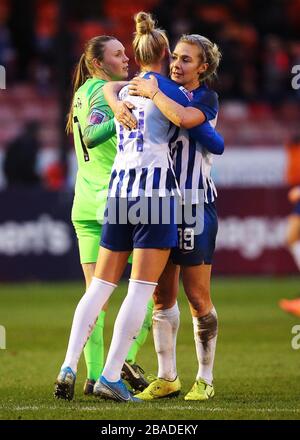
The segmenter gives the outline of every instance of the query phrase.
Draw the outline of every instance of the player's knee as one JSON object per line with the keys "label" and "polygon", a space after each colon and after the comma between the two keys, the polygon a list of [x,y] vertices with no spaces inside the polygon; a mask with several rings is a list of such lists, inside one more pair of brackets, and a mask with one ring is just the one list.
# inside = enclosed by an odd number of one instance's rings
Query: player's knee
{"label": "player's knee", "polygon": [[189,301],[190,304],[195,313],[199,316],[204,315],[209,312],[209,311],[212,307],[209,290],[205,287],[205,286],[202,285],[191,288],[187,294]]}
{"label": "player's knee", "polygon": [[167,290],[159,286],[155,289],[153,296],[153,297],[155,305],[155,309],[158,310],[164,309],[168,309],[170,308],[176,303],[177,295],[173,294],[170,290]]}
{"label": "player's knee", "polygon": [[197,300],[199,301],[195,301],[192,303],[190,302],[192,308],[195,315],[200,317],[203,316],[204,316],[209,313],[209,309],[210,310],[212,305],[210,301],[205,301]]}

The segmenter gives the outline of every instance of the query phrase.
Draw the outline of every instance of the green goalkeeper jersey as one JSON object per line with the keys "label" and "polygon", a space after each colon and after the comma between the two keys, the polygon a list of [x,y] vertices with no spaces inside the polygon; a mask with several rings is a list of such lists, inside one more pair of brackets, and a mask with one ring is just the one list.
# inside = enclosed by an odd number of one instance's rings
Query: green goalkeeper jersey
{"label": "green goalkeeper jersey", "polygon": [[75,189],[75,193],[72,211],[72,220],[96,220],[100,221],[103,217],[112,165],[116,154],[116,132],[113,114],[104,97],[102,88],[106,81],[95,78],[90,78],[75,92],[73,103],[73,126],[74,140],[78,166]]}

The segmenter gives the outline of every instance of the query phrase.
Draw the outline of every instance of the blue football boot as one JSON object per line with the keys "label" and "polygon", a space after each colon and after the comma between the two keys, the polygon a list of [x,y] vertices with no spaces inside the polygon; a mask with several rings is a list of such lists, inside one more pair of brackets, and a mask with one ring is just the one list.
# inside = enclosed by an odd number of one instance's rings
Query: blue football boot
{"label": "blue football boot", "polygon": [[141,400],[134,397],[129,391],[125,385],[122,380],[115,382],[110,382],[106,380],[104,376],[100,376],[96,383],[94,387],[94,395],[106,400],[113,400],[119,402],[137,402],[141,403]]}

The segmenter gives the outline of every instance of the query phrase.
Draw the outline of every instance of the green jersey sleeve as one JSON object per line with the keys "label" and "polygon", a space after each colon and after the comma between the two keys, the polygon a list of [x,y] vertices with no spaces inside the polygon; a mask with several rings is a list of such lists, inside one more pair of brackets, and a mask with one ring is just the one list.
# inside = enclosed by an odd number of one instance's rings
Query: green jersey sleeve
{"label": "green jersey sleeve", "polygon": [[[113,117],[107,121],[98,123],[90,124],[85,128],[83,135],[83,140],[87,148],[93,148],[97,146],[102,146],[98,145],[106,141],[112,137],[116,133],[116,129]],[[96,113],[101,113],[100,109],[94,108],[90,114],[90,118],[94,118]]]}
{"label": "green jersey sleeve", "polygon": [[101,144],[110,138],[115,135],[116,131],[113,114],[104,97],[101,84],[101,87],[96,88],[93,92],[89,98],[89,111],[86,124],[83,135],[83,139],[85,144],[88,148],[93,148]]}
{"label": "green jersey sleeve", "polygon": [[73,101],[73,124],[74,142],[78,166],[77,180],[81,182],[75,193],[83,192],[82,188],[92,184],[96,187],[103,186],[108,186],[111,170],[116,153],[116,138],[113,113],[104,97],[102,88],[106,81],[95,78],[89,78],[76,92]]}
{"label": "green jersey sleeve", "polygon": [[72,214],[72,220],[99,220],[103,214],[107,195],[111,172],[116,153],[116,138],[113,113],[104,97],[102,88],[106,81],[95,78],[88,78],[84,84],[76,91],[73,101],[73,123],[74,143],[78,165]]}

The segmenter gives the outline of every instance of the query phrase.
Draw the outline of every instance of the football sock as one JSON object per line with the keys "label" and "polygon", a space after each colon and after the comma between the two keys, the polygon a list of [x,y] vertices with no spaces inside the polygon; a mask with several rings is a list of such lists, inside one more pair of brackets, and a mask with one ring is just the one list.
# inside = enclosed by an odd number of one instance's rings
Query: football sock
{"label": "football sock", "polygon": [[140,348],[142,347],[146,340],[152,325],[152,316],[154,304],[153,298],[152,300],[151,298],[147,305],[147,310],[145,318],[143,322],[142,327],[138,335],[132,344],[125,360],[132,364],[134,364],[135,363],[137,354]]}
{"label": "football sock", "polygon": [[197,379],[203,378],[209,385],[212,385],[213,377],[213,368],[216,345],[218,329],[218,321],[217,314],[214,307],[207,316],[199,317],[193,317],[194,338],[195,342],[196,349],[199,368],[198,367]]}
{"label": "football sock", "polygon": [[135,280],[130,279],[129,282],[128,292],[122,304],[115,322],[113,335],[109,351],[102,375],[110,382],[115,382],[119,380],[122,367],[129,349],[133,341],[137,337],[145,317],[148,303],[157,285],[157,283]]}
{"label": "football sock", "polygon": [[154,310],[153,317],[153,335],[155,348],[158,359],[158,377],[168,380],[173,380],[177,377],[176,358],[176,342],[180,319],[180,314],[177,301],[174,306],[168,309],[160,310]]}
{"label": "football sock", "polygon": [[85,344],[90,334],[93,329],[99,314],[102,308],[113,292],[116,286],[115,284],[93,277],[92,281],[86,292],[82,297],[78,304],[74,315],[68,347],[65,360],[61,368],[67,367],[71,367],[74,372],[76,372],[79,359]]}
{"label": "football sock", "polygon": [[297,241],[290,246],[290,250],[293,256],[295,262],[297,266],[299,271],[300,271],[300,241]]}
{"label": "football sock", "polygon": [[98,317],[97,322],[92,333],[87,342],[84,348],[84,352],[85,360],[87,368],[87,378],[96,381],[99,377],[103,369],[104,363],[104,342],[103,333],[106,311],[101,311]]}

